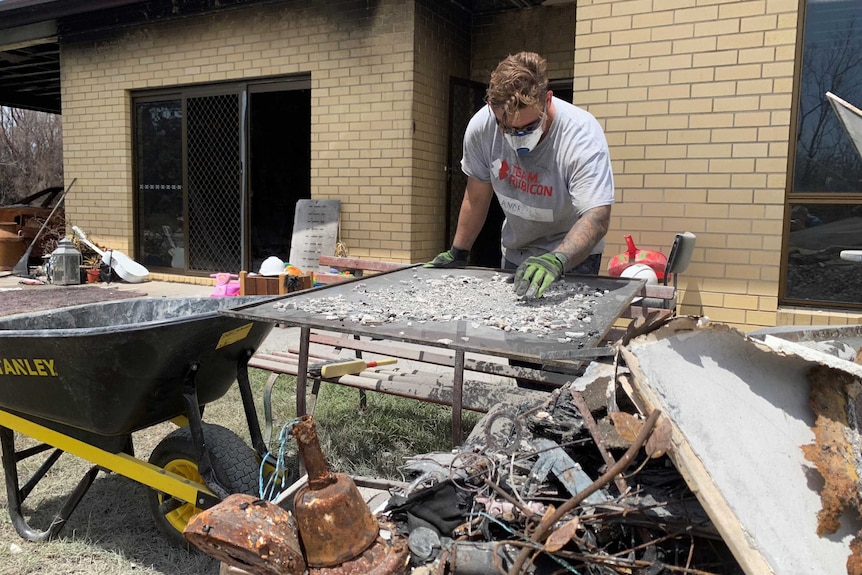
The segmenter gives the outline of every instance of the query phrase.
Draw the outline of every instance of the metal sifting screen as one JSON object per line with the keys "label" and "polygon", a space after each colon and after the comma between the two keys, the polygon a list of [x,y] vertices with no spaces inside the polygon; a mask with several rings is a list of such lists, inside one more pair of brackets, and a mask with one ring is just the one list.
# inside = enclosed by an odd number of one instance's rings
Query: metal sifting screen
{"label": "metal sifting screen", "polygon": [[241,308],[232,308],[221,313],[287,325],[312,327],[337,332],[487,354],[527,361],[563,364],[582,350],[596,347],[643,286],[645,281],[625,278],[567,275],[538,300],[518,300],[509,281],[513,273],[479,268],[456,269],[425,268],[419,265],[305,291]]}

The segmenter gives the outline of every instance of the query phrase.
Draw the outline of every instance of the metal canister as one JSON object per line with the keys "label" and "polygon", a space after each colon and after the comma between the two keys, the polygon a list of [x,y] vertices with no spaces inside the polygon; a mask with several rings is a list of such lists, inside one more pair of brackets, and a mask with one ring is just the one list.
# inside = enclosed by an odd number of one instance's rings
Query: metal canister
{"label": "metal canister", "polygon": [[294,513],[303,550],[308,567],[328,567],[337,565],[358,557],[374,543],[378,536],[379,526],[352,479],[347,475],[331,472],[321,450],[313,418],[306,415],[293,427],[292,432],[297,441],[301,458],[307,471],[308,483],[299,490],[294,498]]}

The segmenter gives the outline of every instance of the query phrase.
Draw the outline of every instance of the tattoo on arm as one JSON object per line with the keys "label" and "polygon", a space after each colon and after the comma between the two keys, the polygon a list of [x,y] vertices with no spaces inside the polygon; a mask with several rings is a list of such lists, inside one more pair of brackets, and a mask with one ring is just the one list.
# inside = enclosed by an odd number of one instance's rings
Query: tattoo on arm
{"label": "tattoo on arm", "polygon": [[576,266],[589,256],[596,245],[607,233],[609,226],[611,205],[593,208],[584,213],[571,229],[555,251],[560,251],[568,257],[568,268],[570,269]]}

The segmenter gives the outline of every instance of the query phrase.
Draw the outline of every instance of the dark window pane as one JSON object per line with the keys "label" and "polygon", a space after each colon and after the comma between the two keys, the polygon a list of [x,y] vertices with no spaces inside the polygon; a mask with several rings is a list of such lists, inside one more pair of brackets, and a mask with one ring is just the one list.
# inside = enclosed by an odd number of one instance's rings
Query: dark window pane
{"label": "dark window pane", "polygon": [[184,268],[183,243],[182,136],[182,102],[178,99],[168,101],[139,103],[135,105],[136,161],[138,192],[137,198],[139,227],[137,241],[139,258],[145,266]]}
{"label": "dark window pane", "polygon": [[791,213],[787,276],[785,300],[794,300],[805,303],[842,304],[862,304],[862,263],[849,261],[841,258],[841,251],[846,250],[862,249],[862,205],[810,204],[792,206]]}
{"label": "dark window pane", "polygon": [[796,159],[792,193],[826,192],[862,193],[862,162],[824,94],[828,91],[858,107],[862,107],[862,4],[857,0],[807,0],[800,92],[800,107],[797,126]]}

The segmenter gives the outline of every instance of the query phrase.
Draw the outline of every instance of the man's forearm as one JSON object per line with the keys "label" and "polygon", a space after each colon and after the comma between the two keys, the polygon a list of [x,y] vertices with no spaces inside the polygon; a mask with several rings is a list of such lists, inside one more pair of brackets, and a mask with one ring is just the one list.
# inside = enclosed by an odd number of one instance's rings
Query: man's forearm
{"label": "man's forearm", "polygon": [[470,250],[483,227],[487,216],[493,194],[490,184],[483,184],[469,181],[460,210],[457,227],[452,244],[459,249]]}
{"label": "man's forearm", "polygon": [[582,262],[591,254],[593,249],[607,233],[610,220],[611,206],[602,206],[589,210],[581,216],[559,245],[554,251],[562,252],[568,259],[565,272],[573,268]]}

